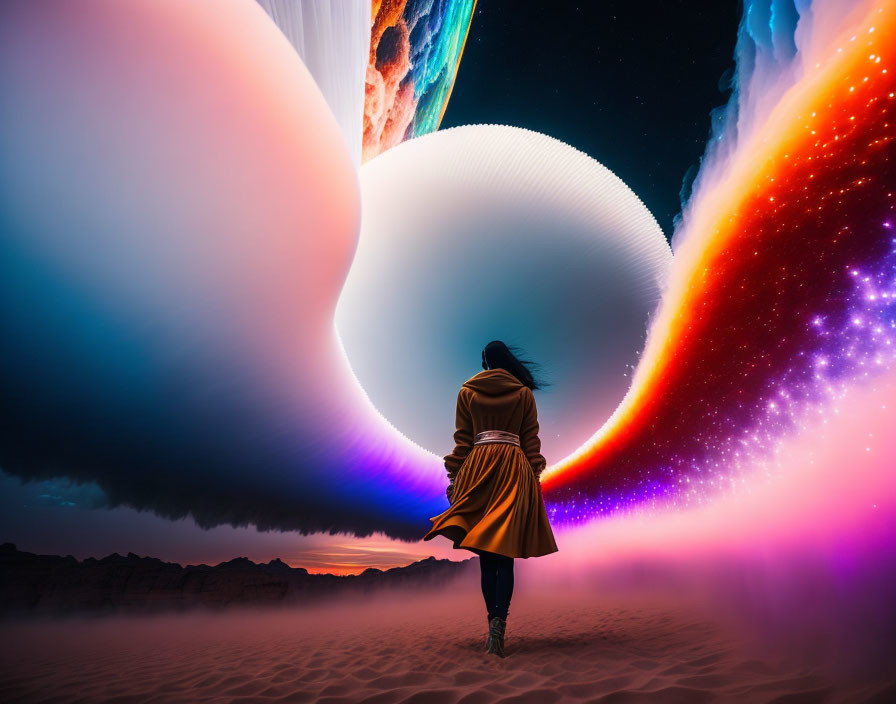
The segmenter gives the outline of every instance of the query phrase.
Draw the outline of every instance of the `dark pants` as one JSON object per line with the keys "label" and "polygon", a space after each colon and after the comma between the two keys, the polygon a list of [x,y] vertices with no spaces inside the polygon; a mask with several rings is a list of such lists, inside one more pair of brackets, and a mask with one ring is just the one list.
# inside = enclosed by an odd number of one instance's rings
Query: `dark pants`
{"label": "dark pants", "polygon": [[479,555],[481,572],[481,587],[487,610],[489,623],[496,616],[506,619],[507,617],[514,584],[513,558],[502,555],[481,550],[474,551]]}

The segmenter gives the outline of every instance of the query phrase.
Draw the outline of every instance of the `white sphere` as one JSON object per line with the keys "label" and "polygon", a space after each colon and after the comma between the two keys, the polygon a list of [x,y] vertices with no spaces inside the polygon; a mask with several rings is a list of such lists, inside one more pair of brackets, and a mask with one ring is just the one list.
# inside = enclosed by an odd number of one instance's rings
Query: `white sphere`
{"label": "white sphere", "polygon": [[336,325],[351,366],[375,406],[406,436],[441,456],[453,449],[455,401],[460,384],[481,369],[480,350],[493,338],[521,347],[552,385],[537,393],[543,453],[551,465],[580,447],[612,413],[628,389],[632,368],[644,344],[648,319],[659,301],[673,255],[660,228],[643,203],[619,178],[591,157],[558,140],[529,130],[497,125],[475,125],[444,130],[407,141],[361,167],[362,221],[359,245],[336,311]]}

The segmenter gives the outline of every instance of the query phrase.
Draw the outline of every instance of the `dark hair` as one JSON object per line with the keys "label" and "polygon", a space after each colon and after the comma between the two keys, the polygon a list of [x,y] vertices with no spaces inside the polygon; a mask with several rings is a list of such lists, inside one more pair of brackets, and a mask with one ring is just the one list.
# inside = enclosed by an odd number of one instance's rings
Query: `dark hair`
{"label": "dark hair", "polygon": [[539,367],[536,363],[518,358],[514,352],[519,352],[518,348],[514,346],[510,347],[500,340],[493,340],[486,345],[482,352],[482,363],[483,369],[493,369],[500,368],[509,372],[523,384],[533,390],[544,388],[546,382],[536,380],[528,367]]}

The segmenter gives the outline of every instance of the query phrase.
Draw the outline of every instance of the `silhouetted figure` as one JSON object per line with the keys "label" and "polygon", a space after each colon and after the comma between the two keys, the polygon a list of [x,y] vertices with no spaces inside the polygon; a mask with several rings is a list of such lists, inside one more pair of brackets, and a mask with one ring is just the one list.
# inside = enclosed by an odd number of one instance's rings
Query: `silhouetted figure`
{"label": "silhouetted figure", "polygon": [[422,539],[429,540],[439,534],[452,540],[456,549],[467,549],[479,555],[482,590],[490,628],[485,650],[503,657],[505,628],[514,584],[513,559],[541,556],[558,551],[541,494],[540,476],[546,465],[541,446],[534,391],[543,386],[536,382],[526,365],[502,341],[491,341],[482,351],[483,371],[470,378],[462,385],[457,398],[454,452],[444,457],[449,483],[446,492],[450,505],[446,511],[431,519],[433,526]]}

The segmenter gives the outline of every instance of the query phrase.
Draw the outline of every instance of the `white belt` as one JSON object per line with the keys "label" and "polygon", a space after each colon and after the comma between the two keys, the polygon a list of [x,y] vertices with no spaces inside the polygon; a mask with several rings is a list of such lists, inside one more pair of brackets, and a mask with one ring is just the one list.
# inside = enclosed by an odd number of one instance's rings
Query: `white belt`
{"label": "white belt", "polygon": [[508,431],[498,430],[487,430],[476,434],[473,445],[477,445],[491,443],[509,443],[520,447],[520,440],[518,435]]}

